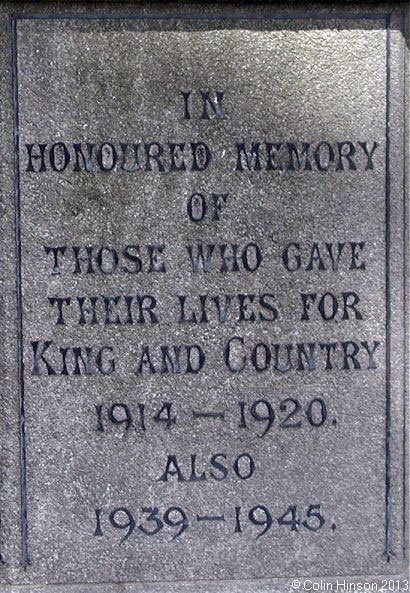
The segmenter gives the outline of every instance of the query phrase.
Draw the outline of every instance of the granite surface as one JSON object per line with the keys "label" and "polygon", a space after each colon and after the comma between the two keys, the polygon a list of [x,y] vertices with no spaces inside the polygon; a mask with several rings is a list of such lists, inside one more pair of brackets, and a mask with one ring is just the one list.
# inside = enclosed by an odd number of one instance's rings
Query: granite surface
{"label": "granite surface", "polygon": [[156,591],[280,592],[302,590],[406,590],[406,475],[405,204],[405,5],[285,5],[71,3],[0,4],[0,96],[2,273],[2,385],[0,419],[0,592],[125,593]]}

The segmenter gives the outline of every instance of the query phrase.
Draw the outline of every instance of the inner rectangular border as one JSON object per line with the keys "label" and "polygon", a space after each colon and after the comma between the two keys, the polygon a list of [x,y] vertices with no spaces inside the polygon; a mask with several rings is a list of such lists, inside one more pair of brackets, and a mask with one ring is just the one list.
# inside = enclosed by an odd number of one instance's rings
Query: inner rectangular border
{"label": "inner rectangular border", "polygon": [[312,21],[335,20],[373,20],[384,21],[386,33],[386,90],[385,169],[385,282],[386,300],[385,304],[386,324],[386,410],[385,433],[385,555],[389,563],[393,557],[392,532],[392,409],[391,388],[391,291],[390,268],[391,234],[391,181],[390,158],[391,94],[391,13],[354,13],[350,14],[334,12],[317,14],[305,12],[279,12],[275,15],[266,15],[251,13],[234,14],[220,13],[213,14],[187,13],[164,14],[158,13],[135,15],[71,13],[63,14],[11,14],[12,75],[14,174],[15,239],[16,273],[16,294],[17,316],[16,322],[18,381],[19,458],[20,514],[20,563],[25,570],[31,563],[29,554],[26,455],[26,441],[23,327],[21,228],[20,156],[19,147],[20,132],[19,127],[18,62],[17,26],[19,20],[94,20],[98,21],[117,20],[213,20],[221,21],[254,20],[308,20]]}

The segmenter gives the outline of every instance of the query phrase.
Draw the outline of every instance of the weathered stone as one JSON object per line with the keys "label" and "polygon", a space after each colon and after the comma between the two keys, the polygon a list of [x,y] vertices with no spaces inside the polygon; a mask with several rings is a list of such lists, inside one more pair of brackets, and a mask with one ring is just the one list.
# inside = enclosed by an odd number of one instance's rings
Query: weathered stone
{"label": "weathered stone", "polygon": [[381,587],[384,575],[405,592],[405,329],[404,58],[403,18],[409,13],[404,5],[304,7],[257,5],[149,5],[1,4],[1,77],[3,346],[0,354],[4,380],[1,402],[0,591],[52,592],[185,591],[267,592],[295,590],[352,590],[367,583]]}

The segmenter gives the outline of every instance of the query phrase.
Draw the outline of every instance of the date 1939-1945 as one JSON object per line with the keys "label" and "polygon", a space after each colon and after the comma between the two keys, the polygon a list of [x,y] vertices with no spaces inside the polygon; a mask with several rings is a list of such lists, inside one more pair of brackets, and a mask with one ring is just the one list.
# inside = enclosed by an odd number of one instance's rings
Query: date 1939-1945
{"label": "date 1939-1945", "polygon": [[[255,538],[258,539],[269,531],[275,523],[288,528],[292,531],[301,531],[319,532],[324,526],[326,521],[322,513],[320,504],[312,504],[300,514],[296,505],[291,505],[281,514],[276,518],[265,504],[258,504],[248,510],[244,509],[240,506],[234,506],[234,513],[224,514],[193,514],[190,519],[185,510],[177,506],[171,506],[163,513],[156,507],[142,507],[138,513],[138,517],[141,522],[137,525],[137,513],[132,513],[127,507],[117,507],[108,512],[100,508],[95,509],[95,516],[96,526],[93,536],[105,536],[106,525],[125,533],[120,540],[120,544],[127,540],[133,533],[135,529],[147,536],[153,536],[162,531],[165,526],[176,530],[172,536],[173,541],[195,524],[201,524],[221,522],[231,522],[233,533],[242,534],[249,528],[248,522],[254,527],[252,532],[256,532]],[[332,522],[331,527],[332,532],[336,529],[336,525]]]}

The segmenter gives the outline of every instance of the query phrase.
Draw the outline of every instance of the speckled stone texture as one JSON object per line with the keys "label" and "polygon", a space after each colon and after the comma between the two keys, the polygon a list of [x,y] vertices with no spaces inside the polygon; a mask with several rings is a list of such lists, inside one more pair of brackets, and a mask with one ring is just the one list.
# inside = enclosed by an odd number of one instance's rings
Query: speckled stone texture
{"label": "speckled stone texture", "polygon": [[405,204],[405,28],[408,10],[405,4],[258,4],[37,3],[12,5],[0,2],[1,273],[2,379],[0,422],[0,592],[16,593],[269,592],[320,590],[406,590],[406,475]]}

